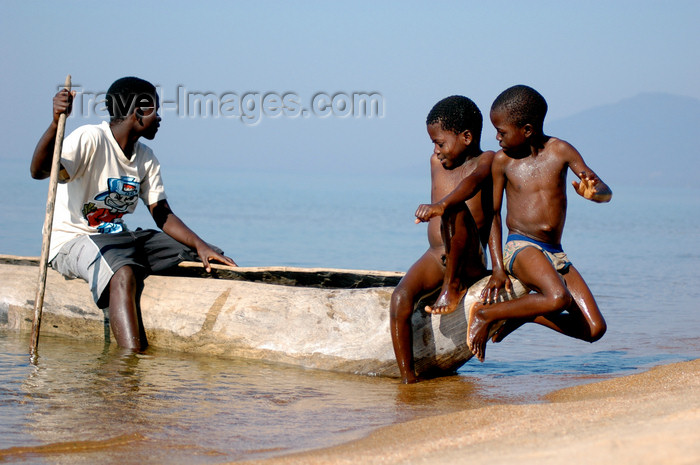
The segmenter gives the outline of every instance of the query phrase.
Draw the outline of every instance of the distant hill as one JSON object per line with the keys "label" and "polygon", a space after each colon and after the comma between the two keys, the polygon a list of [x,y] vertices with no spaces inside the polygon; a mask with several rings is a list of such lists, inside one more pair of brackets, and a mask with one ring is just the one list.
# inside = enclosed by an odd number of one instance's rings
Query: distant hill
{"label": "distant hill", "polygon": [[650,183],[657,186],[699,186],[697,179],[700,174],[700,144],[697,139],[700,126],[700,99],[660,93],[644,93],[617,103],[593,108],[577,114],[545,124],[545,132],[568,141],[580,151],[589,165],[614,189],[614,185],[642,185]]}

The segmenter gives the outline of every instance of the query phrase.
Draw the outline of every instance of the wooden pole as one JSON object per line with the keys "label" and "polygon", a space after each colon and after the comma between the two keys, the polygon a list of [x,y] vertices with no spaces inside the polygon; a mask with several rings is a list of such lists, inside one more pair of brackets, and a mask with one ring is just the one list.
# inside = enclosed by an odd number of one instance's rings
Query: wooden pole
{"label": "wooden pole", "polygon": [[[59,117],[51,167],[49,187],[44,224],[42,231],[42,246],[39,271],[39,275],[34,310],[34,317],[33,321],[30,354],[32,359],[36,360],[39,335],[45,291],[49,252],[56,195],[61,154],[64,136],[66,120],[66,114],[62,113]],[[71,76],[67,75],[65,82],[65,87],[69,92],[71,89]]]}

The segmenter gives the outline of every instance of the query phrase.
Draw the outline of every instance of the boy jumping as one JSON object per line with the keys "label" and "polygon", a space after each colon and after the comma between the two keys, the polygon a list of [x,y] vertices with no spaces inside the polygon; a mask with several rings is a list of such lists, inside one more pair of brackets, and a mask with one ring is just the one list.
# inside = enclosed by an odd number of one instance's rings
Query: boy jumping
{"label": "boy jumping", "polygon": [[[600,203],[611,201],[612,191],[585,163],[579,152],[567,142],[543,134],[543,124],[547,108],[546,100],[532,88],[518,84],[498,95],[491,108],[490,118],[497,131],[497,139],[502,149],[496,154],[492,165],[494,214],[489,243],[493,266],[493,275],[482,293],[482,302],[473,304],[469,312],[468,346],[477,358],[483,362],[490,324],[500,320],[509,320],[492,338],[496,343],[525,322],[538,323],[569,336],[591,342],[601,339],[606,330],[606,323],[588,286],[562,250],[561,240],[566,214],[566,176],[569,168],[581,181],[572,181],[577,193],[587,199]],[[495,303],[496,294],[501,288],[511,289],[512,284],[506,273],[513,275],[534,292],[511,301]],[[506,222],[509,232],[505,247],[502,247],[501,208],[504,189],[507,202]]]}
{"label": "boy jumping", "polygon": [[[140,142],[139,138],[154,139],[160,123],[158,95],[153,85],[139,78],[127,77],[115,81],[108,90],[106,100],[111,122],[79,127],[65,139],[62,152],[49,259],[52,267],[68,277],[80,277],[89,283],[94,300],[100,308],[109,307],[110,327],[119,346],[142,351],[148,344],[140,316],[140,292],[145,275],[166,269],[186,259],[199,258],[210,272],[210,259],[236,267],[232,260],[206,243],[183,223],[172,211],[167,201],[160,173],[160,165],[150,148]],[[63,88],[53,99],[53,121],[37,144],[30,166],[31,175],[35,180],[49,177],[59,117],[62,113],[70,114],[74,94]],[[154,230],[128,230],[121,217],[134,211],[140,197],[144,201],[161,232]]]}
{"label": "boy jumping", "polygon": [[420,205],[415,213],[416,223],[428,222],[429,248],[404,276],[393,293],[390,306],[390,326],[394,350],[403,383],[413,383],[417,381],[414,364],[411,319],[416,302],[443,285],[435,305],[426,308],[427,312],[444,314],[455,310],[468,287],[486,274],[484,248],[488,240],[493,205],[490,173],[493,152],[481,152],[480,145],[482,115],[474,103],[466,97],[452,96],[439,101],[429,113],[426,121],[428,133],[434,145],[434,151],[431,157],[431,204]]}

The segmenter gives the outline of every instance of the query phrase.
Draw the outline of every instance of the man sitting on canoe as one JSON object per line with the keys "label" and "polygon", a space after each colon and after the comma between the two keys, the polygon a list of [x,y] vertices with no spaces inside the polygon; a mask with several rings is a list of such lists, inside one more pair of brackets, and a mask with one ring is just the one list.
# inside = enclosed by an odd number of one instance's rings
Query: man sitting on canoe
{"label": "man sitting on canoe", "polygon": [[487,274],[484,249],[487,243],[493,215],[491,168],[494,153],[490,151],[482,152],[480,145],[483,118],[477,106],[468,97],[452,96],[439,101],[429,113],[426,121],[428,133],[434,145],[434,151],[431,157],[431,204],[420,205],[415,213],[416,223],[428,222],[429,248],[408,271],[396,288],[391,298],[390,327],[395,354],[403,383],[417,382],[414,365],[411,319],[416,302],[442,285],[442,289],[434,306],[424,309],[431,313],[445,314],[454,311],[470,285]]}
{"label": "man sitting on canoe", "polygon": [[[111,122],[79,127],[65,139],[63,146],[49,257],[52,266],[65,276],[82,278],[89,283],[94,300],[100,308],[109,307],[110,327],[119,346],[136,350],[144,350],[148,343],[140,320],[139,291],[147,274],[163,270],[192,257],[198,257],[209,272],[211,259],[235,267],[234,261],[202,240],[173,213],[167,201],[160,173],[160,165],[150,148],[139,141],[141,137],[152,140],[156,135],[161,119],[158,114],[159,102],[155,87],[151,83],[135,77],[125,77],[114,82],[108,90],[106,100]],[[53,98],[53,121],[37,144],[30,167],[33,179],[44,179],[50,176],[53,148],[60,114],[70,114],[74,92],[63,89]],[[134,211],[140,197],[145,202],[157,225],[163,232],[152,230],[128,230],[122,216]]]}

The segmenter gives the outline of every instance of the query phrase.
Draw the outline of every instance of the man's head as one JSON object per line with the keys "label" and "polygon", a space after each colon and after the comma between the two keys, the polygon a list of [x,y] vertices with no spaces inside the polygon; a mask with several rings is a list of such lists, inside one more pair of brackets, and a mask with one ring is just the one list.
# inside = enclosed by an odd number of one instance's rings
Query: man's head
{"label": "man's head", "polygon": [[106,99],[106,105],[112,121],[122,120],[135,111],[140,110],[142,114],[153,107],[157,112],[158,102],[158,97],[155,87],[149,82],[136,77],[125,77],[115,81],[108,89]]}
{"label": "man's head", "polygon": [[137,131],[139,137],[144,137],[150,140],[154,138],[159,126],[160,120],[158,114],[159,104],[158,97],[155,87],[150,82],[134,77],[124,77],[114,82],[107,91],[106,103],[111,123],[117,123],[133,117],[134,126],[130,126]]}

